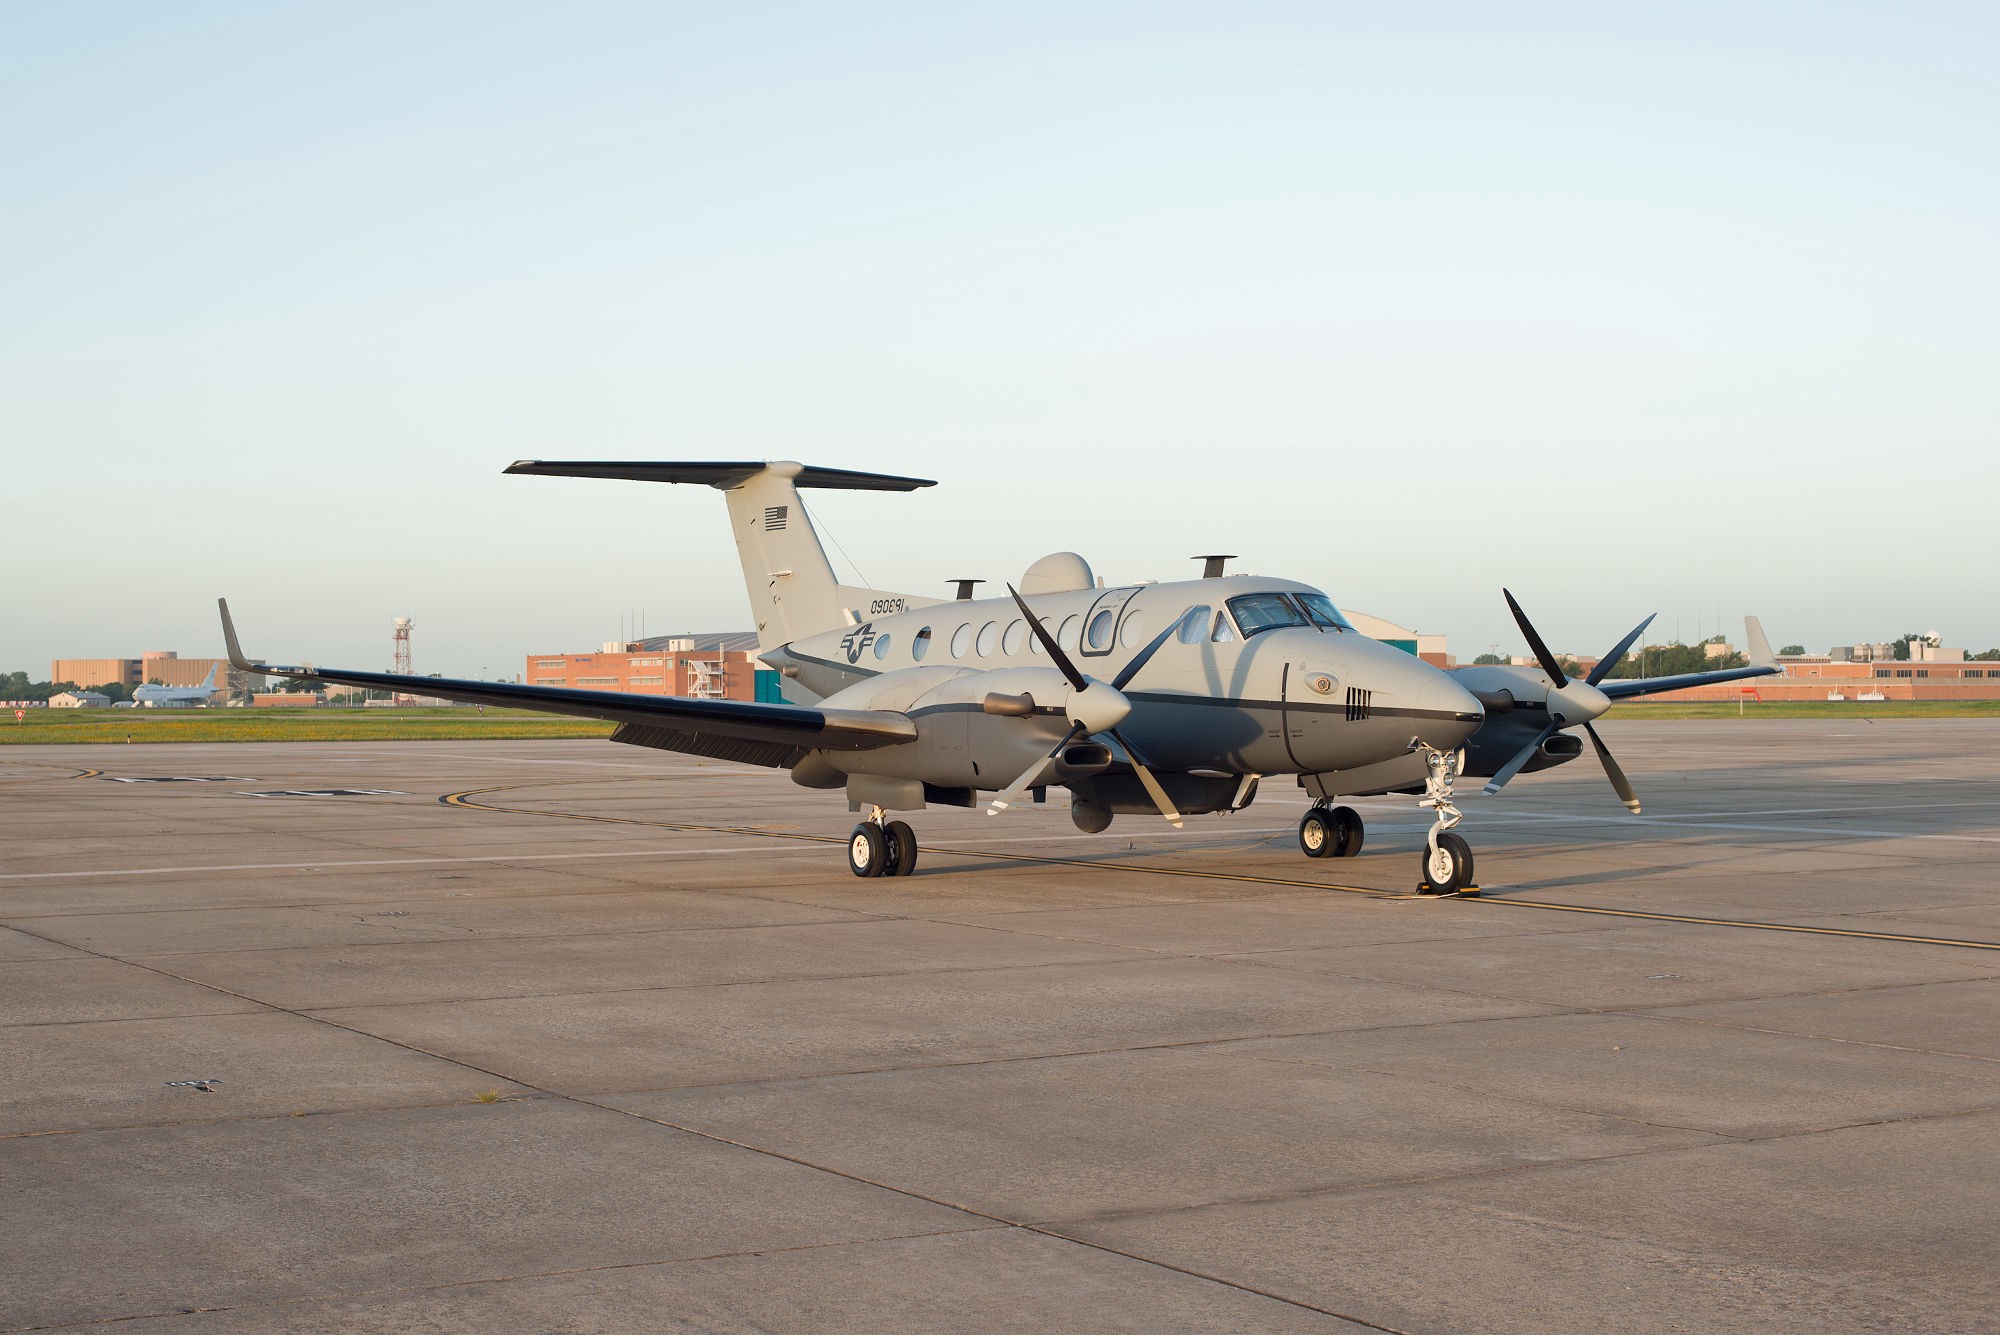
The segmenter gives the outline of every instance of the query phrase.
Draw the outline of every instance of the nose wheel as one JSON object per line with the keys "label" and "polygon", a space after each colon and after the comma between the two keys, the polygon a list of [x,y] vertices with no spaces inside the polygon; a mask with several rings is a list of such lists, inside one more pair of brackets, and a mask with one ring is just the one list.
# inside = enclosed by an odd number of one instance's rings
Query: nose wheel
{"label": "nose wheel", "polygon": [[1462,752],[1441,750],[1421,742],[1414,748],[1424,751],[1427,766],[1426,795],[1418,806],[1434,811],[1435,821],[1427,836],[1417,893],[1431,895],[1477,894],[1472,851],[1465,838],[1451,831],[1463,818],[1453,802],[1452,785],[1460,770]]}
{"label": "nose wheel", "polygon": [[903,821],[884,821],[886,813],[876,807],[868,819],[856,825],[851,833],[848,848],[850,870],[856,877],[907,876],[914,872],[918,855],[918,847],[912,828]]}
{"label": "nose wheel", "polygon": [[1299,842],[1301,850],[1306,856],[1315,858],[1356,856],[1362,848],[1365,832],[1361,816],[1349,806],[1332,807],[1316,803],[1302,818],[1299,829]]}

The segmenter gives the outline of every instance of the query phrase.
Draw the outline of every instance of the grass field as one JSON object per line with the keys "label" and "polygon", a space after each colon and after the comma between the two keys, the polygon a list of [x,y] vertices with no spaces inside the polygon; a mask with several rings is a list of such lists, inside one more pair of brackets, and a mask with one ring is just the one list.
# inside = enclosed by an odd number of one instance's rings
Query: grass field
{"label": "grass field", "polygon": [[[1836,719],[1905,719],[1926,718],[1949,719],[2000,717],[2000,700],[1940,701],[1830,702],[1829,701],[1767,702],[1746,701],[1740,707],[1742,717],[1746,720],[1815,718]],[[1731,702],[1705,703],[1651,703],[1633,701],[1617,704],[1609,717],[1656,719],[1713,719],[1738,717],[1739,704]]]}
{"label": "grass field", "polygon": [[0,715],[0,744],[342,741],[412,741],[607,737],[613,724],[522,711],[489,709],[482,715],[467,708],[437,708],[104,710],[31,709],[22,723]]}
{"label": "grass field", "polygon": [[[482,716],[464,708],[379,709],[31,710],[21,724],[0,715],[0,744],[34,744],[211,742],[500,740],[607,737],[612,724],[522,711],[488,709]],[[1835,719],[1980,718],[2000,717],[2000,700],[1953,702],[1748,702],[1742,709],[1743,720],[1817,718]],[[1736,703],[1694,704],[1627,702],[1614,707],[1612,719],[1709,719],[1738,717]]]}

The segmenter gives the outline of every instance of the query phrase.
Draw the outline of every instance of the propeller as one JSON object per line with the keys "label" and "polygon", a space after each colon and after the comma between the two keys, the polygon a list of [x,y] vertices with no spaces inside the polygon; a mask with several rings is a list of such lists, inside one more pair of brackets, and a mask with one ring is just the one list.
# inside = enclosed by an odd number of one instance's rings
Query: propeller
{"label": "propeller", "polygon": [[1483,791],[1490,796],[1498,792],[1527,765],[1548,739],[1567,727],[1581,725],[1588,735],[1614,791],[1629,811],[1638,815],[1641,805],[1627,777],[1591,723],[1608,709],[1612,701],[1596,685],[1612,672],[1658,614],[1648,616],[1616,645],[1582,680],[1568,677],[1511,592],[1503,589],[1503,596],[1534,655],[1552,684],[1546,700],[1550,722],[1537,736],[1514,755],[1489,779]]}
{"label": "propeller", "polygon": [[1131,712],[1132,704],[1122,691],[1181,624],[1178,620],[1154,637],[1108,683],[1084,676],[1011,583],[1007,589],[1024,615],[1028,626],[1072,688],[1063,705],[1072,725],[1057,744],[995,798],[988,808],[988,815],[995,815],[1017,801],[1042,778],[1052,761],[1079,737],[1102,734],[1115,743],[1162,814],[1177,829],[1183,826],[1182,816],[1139,752],[1116,728]]}

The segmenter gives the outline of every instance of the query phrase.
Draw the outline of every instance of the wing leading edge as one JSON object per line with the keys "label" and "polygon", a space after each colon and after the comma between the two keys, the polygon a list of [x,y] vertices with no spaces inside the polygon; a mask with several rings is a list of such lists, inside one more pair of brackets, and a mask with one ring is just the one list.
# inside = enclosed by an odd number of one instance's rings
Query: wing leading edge
{"label": "wing leading edge", "polygon": [[1610,677],[1597,683],[1597,689],[1610,698],[1615,700],[1698,686],[1718,684],[1730,681],[1779,674],[1781,669],[1774,666],[1753,666],[1650,678],[1619,679]]}
{"label": "wing leading edge", "polygon": [[611,740],[773,767],[788,767],[813,750],[864,750],[899,744],[916,738],[916,726],[907,716],[895,712],[811,708],[784,704],[660,696],[404,675],[303,665],[281,666],[250,659],[240,647],[225,599],[218,600],[229,659],[238,670],[257,675],[297,676],[471,703],[598,719],[619,724]]}

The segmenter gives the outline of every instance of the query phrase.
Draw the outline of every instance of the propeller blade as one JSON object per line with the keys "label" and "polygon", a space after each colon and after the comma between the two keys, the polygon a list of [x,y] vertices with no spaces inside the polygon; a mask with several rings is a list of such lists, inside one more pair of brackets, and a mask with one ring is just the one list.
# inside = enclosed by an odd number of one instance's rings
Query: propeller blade
{"label": "propeller blade", "polygon": [[1140,753],[1114,729],[1107,733],[1125,753],[1142,785],[1153,799],[1164,817],[1176,829],[1184,828],[1181,814],[1145,763]]}
{"label": "propeller blade", "polygon": [[1631,647],[1656,617],[1657,613],[1648,616],[1590,671],[1586,679],[1588,684],[1595,686],[1613,671],[1623,659]]}
{"label": "propeller blade", "polygon": [[1555,689],[1560,690],[1568,684],[1568,678],[1547,646],[1532,626],[1523,610],[1510,592],[1503,588],[1503,594],[1522,633],[1541,666],[1551,679]]}
{"label": "propeller blade", "polygon": [[1559,729],[1557,725],[1551,724],[1518,752],[1498,771],[1490,778],[1482,791],[1489,796],[1498,793],[1532,758],[1543,743]]}
{"label": "propeller blade", "polygon": [[1584,726],[1594,746],[1613,788],[1626,808],[1634,814],[1640,814],[1640,803],[1629,781],[1591,724],[1586,722]]}
{"label": "propeller blade", "polygon": [[1006,789],[999,793],[988,807],[987,814],[996,815],[1020,799],[1025,792],[1036,785],[1035,780],[1041,776],[1055,757],[1085,730],[1081,724],[1073,726],[1049,752],[1033,764]]}
{"label": "propeller blade", "polygon": [[1177,632],[1185,617],[1173,623],[1142,648],[1120,671],[1110,684],[1115,688],[1122,690],[1137,674],[1160,647]]}
{"label": "propeller blade", "polygon": [[1064,674],[1073,689],[1080,692],[1086,689],[1086,681],[1066,652],[1059,646],[1054,635],[1042,624],[1016,589],[1009,583],[1006,587],[1021,610],[1029,628],[1047,652],[1054,663]]}

